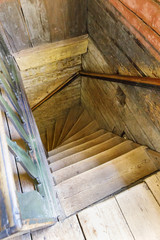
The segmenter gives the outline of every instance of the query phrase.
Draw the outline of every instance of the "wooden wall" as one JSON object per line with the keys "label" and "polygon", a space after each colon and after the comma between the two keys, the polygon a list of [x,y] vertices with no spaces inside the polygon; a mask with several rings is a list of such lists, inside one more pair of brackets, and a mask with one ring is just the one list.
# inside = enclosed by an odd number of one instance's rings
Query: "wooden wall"
{"label": "wooden wall", "polygon": [[80,88],[81,84],[81,80],[80,78],[74,81],[62,90],[45,102],[33,112],[40,134],[43,134],[47,128],[52,127],[55,119],[63,117],[65,112],[66,112],[75,105],[80,104],[80,92],[81,94]]}
{"label": "wooden wall", "polygon": [[74,37],[82,35],[86,33],[87,4],[87,0],[0,0],[0,24],[1,32],[7,40],[7,44],[12,52],[17,52],[23,49],[39,45],[43,43],[57,41]]}
{"label": "wooden wall", "polygon": [[[88,0],[88,30],[90,38],[89,45],[89,52],[83,56],[83,67],[85,71],[102,72],[113,74],[140,76],[160,77],[160,63],[159,59],[160,53],[159,45],[160,41],[158,25],[160,13],[160,8],[159,1],[147,0],[120,0]],[[82,82],[82,102],[99,121],[107,129],[120,135],[125,133],[127,137],[158,151],[160,151],[160,89],[148,89],[115,83],[110,83],[99,80],[84,78]]]}

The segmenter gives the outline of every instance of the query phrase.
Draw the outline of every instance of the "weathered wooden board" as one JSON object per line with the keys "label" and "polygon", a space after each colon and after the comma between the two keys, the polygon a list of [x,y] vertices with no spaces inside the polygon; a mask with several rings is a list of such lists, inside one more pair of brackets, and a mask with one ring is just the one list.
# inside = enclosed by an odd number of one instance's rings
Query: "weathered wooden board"
{"label": "weathered wooden board", "polygon": [[27,28],[24,20],[23,15],[21,11],[20,5],[18,0],[11,0],[5,1],[7,0],[1,0],[0,3],[0,21],[3,27],[4,31],[6,35],[12,50],[14,52],[20,51],[20,50],[28,48],[32,46],[31,43]]}
{"label": "weathered wooden board", "polygon": [[35,106],[35,105],[50,93],[54,90],[65,81],[81,69],[81,55],[74,57],[55,62],[35,68],[29,69],[25,71],[22,71],[21,74],[23,81],[26,93],[27,93],[28,99],[31,107]]}
{"label": "weathered wooden board", "polygon": [[78,220],[76,216],[72,216],[64,221],[65,222],[57,223],[56,225],[46,229],[38,231],[32,234],[32,239],[35,240],[53,240],[51,239],[58,240],[79,240],[84,240],[83,234],[80,227]]}
{"label": "weathered wooden board", "polygon": [[54,119],[55,119],[64,115],[65,111],[69,111],[67,110],[75,105],[80,103],[80,78],[73,82],[65,88],[45,102],[38,108],[33,112],[36,122],[40,131],[40,133],[43,133],[46,129],[48,127],[53,125]]}
{"label": "weathered wooden board", "polygon": [[88,41],[88,35],[84,35],[82,36],[65,40],[53,43],[50,43],[39,46],[25,50],[23,50],[19,52],[14,54],[14,56],[16,60],[21,71],[27,70],[28,69],[37,67],[52,63],[56,61],[62,60],[68,58],[76,56],[83,54],[87,51]]}
{"label": "weathered wooden board", "polygon": [[45,0],[46,7],[48,16],[52,41],[56,41],[65,39],[82,35],[86,33],[87,10],[87,1],[85,0]]}
{"label": "weathered wooden board", "polygon": [[[160,125],[159,116],[160,112],[159,107],[160,100],[158,91],[153,89],[149,89],[124,85],[125,84],[112,83],[94,79],[83,78],[82,83],[82,103],[85,105],[92,115],[101,125],[103,127],[118,134],[125,132],[128,138],[144,145],[147,145],[151,148],[160,151],[159,140],[160,142]],[[84,70],[88,71],[99,72],[114,73],[113,64],[109,59],[109,55],[104,52],[105,44],[103,47],[99,46],[98,39],[94,38],[95,41],[89,40],[89,44],[88,53],[83,56],[82,63]],[[157,69],[154,73],[158,74],[158,67],[159,63],[149,57],[147,53],[141,49],[144,57],[147,56],[147,62],[141,65],[137,63],[141,72],[145,72],[145,75],[153,76],[152,68]],[[130,47],[126,48],[126,55],[127,53],[132,59],[133,57],[128,49]],[[149,63],[150,60],[150,67],[147,72],[146,70],[145,64]],[[126,70],[121,69],[121,74],[126,74]],[[117,62],[115,62],[114,68],[118,68]],[[126,69],[128,65],[124,62]],[[100,50],[95,46],[97,45],[100,49]],[[109,48],[107,44],[105,48]],[[116,58],[114,54],[113,60]],[[137,47],[137,54],[138,52],[138,45]]]}
{"label": "weathered wooden board", "polygon": [[78,214],[79,219],[85,235],[87,240],[100,240],[104,239],[109,240],[109,239],[120,240],[120,239],[127,240],[132,240],[134,239],[131,232],[119,207],[115,199],[111,198],[104,202],[98,204],[85,210]]}
{"label": "weathered wooden board", "polygon": [[151,192],[145,183],[142,183],[116,196],[116,198],[123,214],[124,215],[126,220],[133,235],[135,240],[140,240],[142,239],[147,240],[149,239],[156,240],[160,238],[160,231],[159,227],[160,223],[160,209],[158,204]]}
{"label": "weathered wooden board", "polygon": [[47,16],[47,12],[45,6],[44,0],[34,0],[36,1],[28,0],[20,0],[20,2],[26,23],[28,28],[30,39],[32,43],[33,46],[40,45],[38,44],[50,42],[50,35],[49,24]]}

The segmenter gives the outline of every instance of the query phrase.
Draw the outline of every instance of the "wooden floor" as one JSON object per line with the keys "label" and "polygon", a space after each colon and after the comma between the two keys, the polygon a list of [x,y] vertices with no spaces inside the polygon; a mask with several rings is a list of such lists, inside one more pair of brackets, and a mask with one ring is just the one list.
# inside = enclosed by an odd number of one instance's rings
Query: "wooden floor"
{"label": "wooden floor", "polygon": [[61,223],[57,223],[56,225],[43,230],[37,231],[31,234],[25,235],[13,240],[73,240],[85,240],[83,239],[92,240],[160,240],[160,172],[159,172],[147,178],[142,182],[106,200],[94,205],[67,219]]}

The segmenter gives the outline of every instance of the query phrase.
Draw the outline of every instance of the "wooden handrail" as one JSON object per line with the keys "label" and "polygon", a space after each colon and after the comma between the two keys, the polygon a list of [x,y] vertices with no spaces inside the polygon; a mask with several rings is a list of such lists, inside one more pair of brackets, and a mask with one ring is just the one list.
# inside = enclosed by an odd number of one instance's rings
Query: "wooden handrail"
{"label": "wooden handrail", "polygon": [[132,84],[142,86],[154,86],[159,87],[160,85],[160,78],[142,77],[130,76],[114,75],[110,75],[102,73],[97,73],[89,72],[79,71],[80,75],[86,77],[94,78],[98,79],[103,80],[114,82],[118,82],[126,84]]}
{"label": "wooden handrail", "polygon": [[49,99],[55,94],[61,90],[70,83],[74,80],[78,78],[80,75],[78,71],[77,73],[76,73],[66,80],[66,81],[61,84],[55,89],[44,98],[34,106],[30,109],[33,111],[36,109],[46,101]]}
{"label": "wooden handrail", "polygon": [[80,76],[93,78],[108,81],[113,82],[117,82],[125,84],[141,86],[141,87],[143,86],[148,87],[146,86],[156,87],[160,87],[160,78],[142,77],[131,76],[115,75],[110,75],[103,73],[97,73],[80,71],[73,75],[55,89],[44,98],[41,101],[31,108],[32,110],[33,111],[49,99],[55,94],[61,90],[78,77]]}

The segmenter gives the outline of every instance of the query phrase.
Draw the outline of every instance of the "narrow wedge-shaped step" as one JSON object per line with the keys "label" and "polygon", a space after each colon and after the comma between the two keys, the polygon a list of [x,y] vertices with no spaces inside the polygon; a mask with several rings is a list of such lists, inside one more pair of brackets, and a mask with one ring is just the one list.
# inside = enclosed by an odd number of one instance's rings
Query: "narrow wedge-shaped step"
{"label": "narrow wedge-shaped step", "polygon": [[59,139],[58,141],[58,145],[60,144],[67,135],[78,119],[80,115],[81,115],[83,110],[81,106],[76,106],[73,108],[71,108],[68,114],[63,128]]}
{"label": "narrow wedge-shaped step", "polygon": [[48,153],[48,156],[52,156],[67,150],[74,147],[89,141],[94,139],[102,135],[107,131],[103,129],[101,129],[97,131],[88,135],[88,136],[83,137],[75,141],[68,143],[65,145],[65,144],[61,146],[59,146],[55,149],[54,149]]}
{"label": "narrow wedge-shaped step", "polygon": [[64,116],[65,117],[56,120],[55,125],[54,136],[52,145],[52,149],[54,149],[57,145],[61,132],[63,128],[66,117]]}
{"label": "narrow wedge-shaped step", "polygon": [[105,151],[91,157],[78,162],[74,164],[68,166],[52,173],[52,177],[53,176],[56,183],[57,184],[58,184],[66,180],[84,172],[96,167],[122,155],[138,147],[139,145],[132,142],[133,141],[128,140],[126,141],[121,143]]}
{"label": "narrow wedge-shaped step", "polygon": [[75,124],[73,125],[71,129],[66,136],[65,135],[64,141],[66,140],[78,132],[82,129],[89,123],[90,123],[92,119],[91,118],[86,110],[85,109],[79,117]]}
{"label": "narrow wedge-shaped step", "polygon": [[41,139],[45,149],[47,152],[47,138],[46,133],[45,131],[42,135],[41,133]]}
{"label": "narrow wedge-shaped step", "polygon": [[106,150],[111,148],[116,145],[126,140],[118,136],[116,136],[102,143],[98,144],[95,146],[89,148],[85,150],[72,155],[50,164],[49,166],[52,171],[53,172],[68,166],[75,163],[79,161],[81,161],[85,159],[95,155]]}
{"label": "narrow wedge-shaped step", "polygon": [[83,137],[84,137],[89,134],[93,133],[99,129],[99,126],[95,120],[93,121],[92,121],[82,129],[78,132],[72,136],[60,145],[64,145],[73,141],[75,141]]}
{"label": "narrow wedge-shaped step", "polygon": [[46,132],[47,138],[47,150],[48,152],[52,150],[52,147],[54,135],[55,125],[55,121],[52,126],[48,127]]}
{"label": "narrow wedge-shaped step", "polygon": [[57,185],[57,192],[63,208],[67,216],[68,216],[108,196],[123,188],[128,186],[138,180],[156,171],[157,169],[153,162],[149,157],[145,150],[146,147],[139,147],[123,155],[97,167],[90,170],[79,175],[69,179]]}
{"label": "narrow wedge-shaped step", "polygon": [[106,133],[98,137],[87,142],[81,144],[77,146],[75,146],[71,148],[57,154],[49,158],[48,161],[49,162],[51,163],[59,160],[63,158],[67,157],[71,155],[85,150],[96,145],[104,142],[105,141],[109,140],[109,139],[114,137],[115,135],[109,132],[107,133]]}

